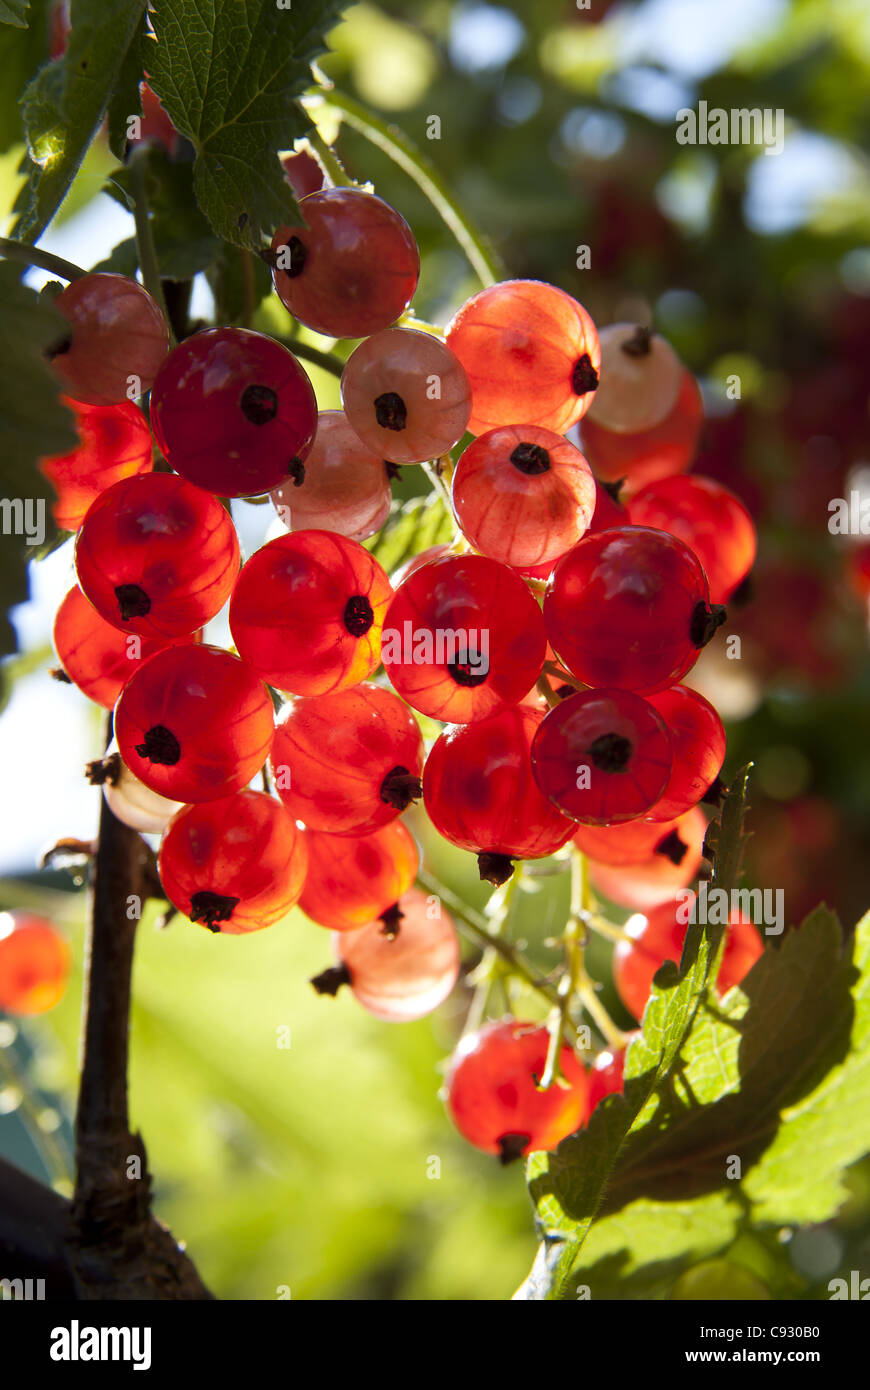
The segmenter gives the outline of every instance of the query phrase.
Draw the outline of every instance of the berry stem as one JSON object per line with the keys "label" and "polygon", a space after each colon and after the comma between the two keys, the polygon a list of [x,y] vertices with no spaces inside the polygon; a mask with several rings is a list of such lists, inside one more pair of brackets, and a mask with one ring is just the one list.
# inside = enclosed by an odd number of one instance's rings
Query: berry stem
{"label": "berry stem", "polygon": [[336,187],[355,187],[355,181],[349,175],[342,162],[331,146],[322,137],[316,127],[313,125],[306,138],[332,185]]}
{"label": "berry stem", "polygon": [[[455,518],[450,497],[449,486],[445,485],[443,474],[436,465],[427,461],[421,465],[434,490],[440,497],[458,534],[458,525]],[[452,473],[452,461],[448,455],[444,455],[436,463],[446,467],[448,484]]]}
{"label": "berry stem", "polygon": [[139,264],[145,288],[158,305],[164,316],[169,334],[171,346],[176,346],[176,339],[172,326],[160,276],[150,221],[145,178],[145,162],[148,152],[147,144],[136,147],[129,159],[130,184],[133,202],[133,211]]}
{"label": "berry stem", "polygon": [[297,339],[276,339],[282,341],[295,356],[311,362],[338,378],[342,376],[345,364],[340,358],[311,346]]}
{"label": "berry stem", "polygon": [[542,674],[536,683],[536,687],[539,692],[544,698],[550,708],[554,708],[561,703],[559,696],[554,692],[546,676]]}
{"label": "berry stem", "polygon": [[309,112],[319,108],[330,108],[352,127],[385,153],[414,181],[431,203],[459,244],[483,286],[488,287],[503,278],[503,270],[498,257],[453,198],[436,169],[403,132],[382,120],[352,98],[333,89],[326,93],[315,87],[301,101]]}
{"label": "berry stem", "polygon": [[546,675],[551,676],[558,680],[562,684],[568,684],[579,690],[583,690],[587,688],[583,683],[579,681],[569,673],[555,663],[550,661],[545,661],[543,670]]}
{"label": "berry stem", "polygon": [[47,251],[12,239],[0,237],[0,256],[10,260],[19,260],[28,265],[38,267],[50,272],[67,281],[74,281],[89,273],[77,265]]}
{"label": "berry stem", "polygon": [[559,1003],[559,996],[556,987],[540,976],[534,966],[523,957],[513,945],[492,931],[485,919],[468,907],[458,896],[428,873],[419,872],[417,882],[421,888],[439,898],[458,921],[464,934],[477,944],[490,948],[510,966],[510,972],[523,978],[527,984],[540,993],[552,1003]]}

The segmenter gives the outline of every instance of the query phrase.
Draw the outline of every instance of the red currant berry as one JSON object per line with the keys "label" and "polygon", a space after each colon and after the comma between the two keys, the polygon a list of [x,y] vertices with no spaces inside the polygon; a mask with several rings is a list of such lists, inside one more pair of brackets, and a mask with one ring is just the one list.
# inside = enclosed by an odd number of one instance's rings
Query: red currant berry
{"label": "red currant berry", "polygon": [[695,552],[706,573],[713,602],[725,603],[747,576],[754,562],[757,545],[755,527],[745,506],[730,490],[713,480],[695,475],[669,477],[648,484],[630,500],[628,510],[631,524],[661,529],[678,537]]}
{"label": "red currant berry", "polygon": [[595,479],[596,495],[595,509],[588,530],[588,534],[624,527],[629,524],[628,511],[619,499],[620,488],[618,483],[608,484]]}
{"label": "red currant berry", "polygon": [[385,618],[381,655],[388,675],[399,694],[419,712],[457,724],[487,717],[506,705],[518,703],[537,679],[543,666],[546,640],[541,611],[523,581],[508,568],[486,557],[474,555],[448,556],[433,561],[411,574],[398,589]]}
{"label": "red currant berry", "polygon": [[303,821],[309,829],[340,834],[364,835],[393,820],[421,795],[420,777],[423,765],[423,742],[415,717],[391,691],[366,683],[325,696],[294,698],[282,709],[276,729],[271,761],[277,792],[294,817]]}
{"label": "red currant berry", "polygon": [[361,440],[380,457],[398,463],[419,463],[443,455],[461,438],[467,426],[471,404],[470,388],[465,372],[451,351],[436,336],[419,330],[388,328],[365,340],[350,356],[341,378],[341,394],[348,421]]}
{"label": "red currant berry", "polygon": [[627,690],[595,689],[569,696],[545,716],[532,744],[531,757],[534,776],[542,792],[567,815],[584,822],[603,826],[645,815],[663,794],[672,770],[671,742],[663,720],[647,701]]}
{"label": "red currant berry", "polygon": [[723,764],[726,750],[726,734],[720,718],[713,706],[701,695],[688,687],[678,685],[649,696],[649,703],[659,712],[670,734],[673,751],[673,770],[663,796],[650,811],[650,817],[657,821],[669,821],[683,814],[700,801],[716,780]]}
{"label": "red currant berry", "polygon": [[552,854],[570,839],[574,826],[541,793],[531,772],[530,747],[544,715],[528,705],[520,705],[473,724],[449,728],[438,738],[427,758],[423,782],[424,804],[434,826],[451,844],[478,854],[481,877],[493,883],[503,883],[513,870],[512,859],[541,858]]}
{"label": "red currant berry", "polygon": [[148,788],[133,775],[120,757],[116,741],[112,740],[101,764],[99,776],[95,778],[89,768],[90,779],[101,784],[105,800],[113,813],[121,822],[142,833],[161,834],[173,816],[182,809],[184,803],[162,797]]}
{"label": "red currant berry", "polygon": [[[595,890],[619,905],[645,911],[673,898],[675,891],[686,886],[695,879],[701,866],[703,846],[708,822],[702,810],[696,806],[673,822],[636,821],[597,829],[594,834],[608,839],[603,851],[609,862],[600,862],[594,855],[589,861],[590,880]],[[641,855],[640,834],[649,829],[657,832],[657,837],[645,855]],[[582,827],[574,838],[580,849],[585,849],[591,828]],[[627,835],[630,829],[638,833],[635,845],[622,843],[620,837]],[[632,855],[628,862],[613,863],[615,855]],[[593,855],[592,845],[585,852]]]}
{"label": "red currant berry", "polygon": [[324,171],[317,159],[305,149],[290,155],[284,156],[281,160],[285,179],[290,185],[297,200],[321,189],[324,181]]}
{"label": "red currant berry", "polygon": [[380,198],[352,187],[333,187],[312,193],[299,204],[306,226],[280,228],[272,241],[275,289],[284,304],[297,320],[320,334],[336,338],[362,338],[389,327],[406,309],[416,290],[420,267],[419,252],[411,229],[398,212]]}
{"label": "red currant berry", "polygon": [[111,406],[148,393],[169,350],[168,328],[160,308],[143,287],[126,276],[108,273],[89,273],[72,282],[53,300],[53,307],[69,321],[67,337],[50,353],[52,366],[67,395],[88,405]]}
{"label": "red currant berry", "polygon": [[384,460],[365,446],[351,428],[343,411],[326,411],[319,415],[314,445],[304,463],[300,462],[292,477],[270,494],[278,514],[288,531],[321,527],[362,542],[382,527],[389,513],[392,497],[388,469]]}
{"label": "red currant berry", "polygon": [[649,818],[639,819],[603,826],[581,825],[576,828],[574,841],[578,848],[591,859],[602,865],[625,866],[638,865],[659,853],[675,865],[681,864],[689,849],[688,843],[681,838],[680,831],[683,817],[676,817],[669,821],[655,821]]}
{"label": "red currant berry", "polygon": [[589,418],[605,429],[622,434],[634,434],[654,428],[668,416],[675,406],[682,381],[683,368],[674,350],[665,339],[645,328],[629,323],[616,323],[600,330],[601,356],[601,382],[589,411]]}
{"label": "red currant berry", "polygon": [[229,797],[184,807],[171,821],[162,840],[158,863],[160,879],[168,898],[180,912],[214,932],[242,934],[268,927],[282,919],[300,897],[307,869],[307,850],[304,835],[281,804],[261,791],[243,790]]}
{"label": "red currant berry", "polygon": [[599,1103],[608,1095],[622,1093],[624,1088],[624,1071],[627,1049],[630,1042],[641,1035],[639,1029],[628,1035],[625,1046],[618,1048],[608,1048],[599,1053],[589,1071],[589,1110],[591,1114]]}
{"label": "red currant berry", "polygon": [[340,932],[354,930],[371,922],[387,933],[401,928],[401,923],[394,909],[399,899],[413,884],[419,868],[419,853],[412,837],[401,821],[395,821],[367,835],[338,837],[317,831],[308,831],[309,872],[299,905],[309,918],[320,925]]}
{"label": "red currant berry", "polygon": [[[669,959],[679,964],[686,935],[691,907],[673,899],[629,919],[623,930],[632,940],[617,943],[613,957],[613,976],[617,991],[627,1010],[637,1018],[641,1018],[652,988],[653,977],[664,961]],[[741,981],[762,953],[762,942],[752,922],[738,912],[732,914],[726,929],[726,940],[716,986],[721,995]]]}
{"label": "red currant berry", "polygon": [[452,483],[452,502],[460,527],[473,546],[483,554],[514,566],[536,566],[554,562],[580,539],[590,524],[596,504],[595,482],[583,455],[562,437],[547,430],[517,424],[484,433],[465,450],[459,460]]}
{"label": "red currant berry", "polygon": [[357,542],[324,530],[306,530],[279,537],[257,550],[242,568],[230,605],[229,625],[239,653],[265,681],[284,691],[305,695],[329,693],[352,686],[368,678],[380,663],[381,627],[393,592],[384,570],[368,551]]}
{"label": "red currant berry", "polygon": [[[54,647],[65,674],[87,697],[107,709],[112,709],[122,689],[141,663],[169,644],[166,640],[133,637],[126,635],[104,620],[75,584],[65,596],[58,609],[53,630]],[[194,638],[188,637],[179,640],[188,641]]]}
{"label": "red currant berry", "polygon": [[511,1020],[487,1025],[462,1040],[452,1059],[446,1082],[447,1103],[450,1115],[460,1132],[473,1146],[498,1156],[504,1165],[530,1152],[553,1149],[587,1120],[589,1112],[588,1079],[584,1068],[568,1047],[561,1048],[560,1065],[568,1088],[555,1084],[541,1091],[537,1084],[544,1073],[549,1043],[548,1029],[534,1024]]}
{"label": "red currant berry", "polygon": [[326,971],[312,982],[319,993],[336,993],[341,984],[348,984],[360,1005],[376,1017],[389,1022],[408,1022],[429,1014],[448,997],[458,977],[460,958],[459,943],[455,928],[448,914],[419,890],[412,888],[397,903],[400,919],[398,933],[385,933],[379,921],[334,937],[334,945],[339,965]]}
{"label": "red currant berry", "polygon": [[164,640],[195,631],[217,614],[229,596],[239,572],[239,546],[232,520],[216,498],[169,473],[154,473],[120,481],[103,493],[90,507],[75,542],[76,573],[81,588],[103,618],[125,632]]}
{"label": "red currant berry", "polygon": [[287,348],[267,336],[234,326],[197,332],[174,349],[160,369],[151,397],[151,423],[159,446],[173,468],[192,483],[221,496],[260,495],[293,478],[311,448],[317,424],[316,396],[306,373]]}
{"label": "red currant berry", "polygon": [[141,411],[130,401],[106,407],[84,405],[66,398],[63,403],[74,412],[80,443],[71,453],[43,458],[38,465],[51,482],[58,497],[51,510],[57,527],[75,532],[80,526],[89,507],[102,492],[119,480],[152,471],[152,440],[148,425]]}
{"label": "red currant berry", "polygon": [[511,280],[486,288],[465,302],[446,329],[446,341],[467,372],[474,397],[468,429],[478,435],[498,426],[524,423],[564,434],[589,408],[598,383],[601,354],[595,325],[583,306],[558,288],[535,280]]}
{"label": "red currant berry", "polygon": [[45,918],[26,912],[1,912],[0,917],[0,1010],[19,1015],[32,1015],[44,1013],[54,1007],[64,994],[70,970],[71,954],[68,944]]}
{"label": "red currant berry", "polygon": [[703,401],[697,381],[691,372],[684,370],[677,399],[669,414],[658,424],[649,430],[627,434],[605,429],[588,415],[580,422],[578,439],[579,445],[597,477],[607,481],[625,480],[625,494],[629,495],[654,480],[685,471],[694,458],[704,417]]}
{"label": "red currant berry", "polygon": [[718,606],[711,609],[706,578],[696,555],[682,542],[664,532],[642,527],[626,527],[598,533],[584,538],[558,562],[549,583],[543,609],[549,641],[571,673],[590,686],[616,686],[644,693],[663,689],[683,677],[726,615]]}
{"label": "red currant berry", "polygon": [[175,154],[179,144],[180,136],[159,99],[146,81],[139,84],[142,109],[142,115],[139,135],[127,137],[130,145],[135,145],[148,141],[161,145],[171,155]]}
{"label": "red currant berry", "polygon": [[274,728],[272,702],[263,684],[243,661],[226,651],[211,645],[166,648],[148,660],[133,676],[122,691],[115,712],[115,732],[121,756],[134,775],[150,789],[170,799],[196,803],[222,798],[242,789],[262,767],[270,751]]}

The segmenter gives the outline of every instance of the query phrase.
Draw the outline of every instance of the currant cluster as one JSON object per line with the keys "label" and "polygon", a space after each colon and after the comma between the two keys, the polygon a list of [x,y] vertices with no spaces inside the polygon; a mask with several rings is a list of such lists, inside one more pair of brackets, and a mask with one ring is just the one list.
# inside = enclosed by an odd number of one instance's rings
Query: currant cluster
{"label": "currant cluster", "polygon": [[[335,962],[312,982],[325,995],[347,985],[364,1009],[387,1021],[420,1018],[445,1000],[461,973],[457,929],[438,898],[419,887],[419,847],[401,817],[416,800],[449,844],[477,855],[481,878],[506,886],[517,861],[588,855],[590,882],[614,902],[637,909],[614,952],[615,983],[627,1008],[640,1020],[657,966],[683,948],[675,896],[699,871],[706,823],[700,803],[716,791],[726,748],[722,721],[705,698],[681,682],[725,618],[723,604],[745,579],[754,559],[754,527],[743,505],[718,483],[688,473],[702,417],[699,388],[669,343],[644,325],[616,323],[600,332],[577,300],[549,283],[515,280],[489,286],[464,303],[443,334],[419,328],[407,311],[420,274],[417,243],[402,216],[360,188],[316,186],[300,199],[304,225],[279,229],[268,252],[276,292],[296,322],[327,337],[359,339],[341,374],[342,409],[320,412],[305,369],[285,345],[261,333],[229,325],[196,332],[171,348],[160,310],[141,285],[117,275],[87,274],[57,298],[70,330],[51,358],[79,424],[80,447],[43,465],[57,490],[56,521],[74,531],[76,580],[57,613],[54,644],[67,677],[114,716],[114,743],[92,771],[117,818],[146,834],[158,834],[162,890],[178,912],[218,934],[243,934],[275,924],[295,905],[332,935]],[[616,1031],[590,1066],[563,1037],[560,1029],[512,1017],[470,1029],[449,1064],[448,1109],[465,1138],[505,1160],[559,1143],[622,1083],[625,1038]],[[392,476],[422,463],[451,501],[456,541],[420,555],[391,577],[364,543],[389,520]],[[284,528],[242,564],[229,499],[268,495]],[[738,982],[761,949],[752,925],[731,923],[718,987]],[[203,630],[228,601],[233,651],[203,640]],[[417,715],[446,725],[427,749]],[[130,399],[149,395],[148,419]]]}

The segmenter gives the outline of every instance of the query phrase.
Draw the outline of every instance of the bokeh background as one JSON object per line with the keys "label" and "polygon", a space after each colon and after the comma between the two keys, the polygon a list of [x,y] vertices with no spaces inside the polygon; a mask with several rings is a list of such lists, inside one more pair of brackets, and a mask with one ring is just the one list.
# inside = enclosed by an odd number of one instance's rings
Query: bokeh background
{"label": "bokeh background", "polygon": [[[339,86],[406,130],[499,251],[510,276],[547,279],[579,297],[599,323],[650,316],[703,383],[707,420],[696,468],[739,493],[759,525],[760,553],[748,599],[729,614],[728,632],[742,636],[742,659],[726,662],[721,642],[703,656],[692,678],[727,718],[728,771],[754,759],[748,883],[783,889],[790,923],[823,899],[851,926],[870,901],[870,669],[868,653],[869,538],[830,535],[828,503],[856,489],[870,499],[870,163],[870,12],[864,0],[591,0],[590,11],[561,0],[498,5],[401,0],[350,6],[322,66]],[[435,1017],[408,1026],[378,1024],[348,998],[318,999],[306,981],[330,960],[328,935],[298,915],[250,939],[214,937],[182,921],[156,932],[150,908],[139,932],[134,987],[131,1115],[146,1139],[160,1214],[187,1243],[206,1281],[224,1298],[330,1298],[467,1300],[509,1297],[535,1253],[530,1208],[519,1169],[501,1170],[454,1135],[439,1099],[440,1071],[461,1027],[469,993],[463,986]],[[86,892],[74,869],[36,870],[40,850],[61,836],[92,836],[100,798],[82,779],[83,764],[102,750],[101,718],[76,690],[48,678],[52,616],[71,579],[70,542],[31,569],[31,601],[13,613],[23,654],[8,665],[9,701],[0,720],[0,907],[37,907],[70,933],[79,970],[54,1013],[26,1027],[0,1015],[0,1153],[68,1191]],[[820,1297],[833,1273],[869,1266],[870,1169],[852,1170],[852,1198],[836,1221],[810,1231],[745,1238],[738,1253],[781,1296]],[[441,324],[477,286],[466,260],[415,185],[363,137],[343,127],[337,145],[348,169],[402,211],[420,241],[424,268],[415,306],[421,317]],[[98,139],[43,246],[90,266],[131,233],[130,217],[99,189],[113,161]],[[748,146],[677,145],[674,112],[700,101],[724,108],[783,108],[785,149],[774,157]],[[565,917],[565,875],[543,879],[522,899],[513,928],[543,965],[557,959],[546,943]],[[477,905],[484,900],[469,857],[433,843],[419,812],[409,817],[441,879]],[[238,509],[246,551],[262,542],[271,517],[255,506]],[[20,144],[0,156],[0,204],[12,205]],[[338,405],[335,379],[313,370],[321,409]],[[276,300],[262,309],[256,327],[287,329]],[[206,283],[196,284],[193,313],[209,315]],[[596,949],[590,968],[606,981],[607,950]],[[576,247],[590,246],[591,269],[576,269]],[[511,996],[514,1011],[540,1014],[534,1001]],[[740,376],[741,399],[726,398],[725,379]],[[410,478],[396,489],[399,500],[424,490]],[[603,998],[627,1026],[607,985]]]}

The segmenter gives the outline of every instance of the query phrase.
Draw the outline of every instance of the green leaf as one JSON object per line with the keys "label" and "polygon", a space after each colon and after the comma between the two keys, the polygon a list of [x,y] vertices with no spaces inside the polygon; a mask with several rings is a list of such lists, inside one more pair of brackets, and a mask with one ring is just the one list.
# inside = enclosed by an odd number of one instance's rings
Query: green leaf
{"label": "green leaf", "polygon": [[147,36],[147,14],[143,11],[139,24],[132,37],[121,66],[115,88],[111,95],[107,108],[108,126],[108,141],[111,152],[120,160],[124,160],[128,139],[128,121],[130,117],[142,115],[140,85],[143,79]]}
{"label": "green leaf", "polygon": [[[679,1065],[654,1087],[612,1164],[596,1221],[582,1250],[567,1232],[583,1215],[575,1164],[549,1187],[543,1211],[574,1250],[570,1280],[564,1259],[540,1260],[520,1296],[553,1298],[585,1282],[599,1298],[617,1275],[649,1279],[657,1262],[668,1261],[666,1276],[673,1278],[679,1266],[729,1245],[738,1217],[747,1223],[804,1225],[830,1219],[846,1198],[845,1169],[870,1150],[870,914],[864,919],[846,948],[837,917],[821,906],[775,948],[769,948],[745,979],[716,1006],[700,1010],[681,1049]],[[594,1113],[587,1132],[596,1142],[586,1146],[586,1161],[592,1163],[602,1135],[619,1127],[620,1113],[632,1107],[635,1080],[627,1083],[625,1100],[615,1097]],[[573,1147],[575,1160],[584,1135],[563,1144],[556,1156],[565,1164]],[[635,1048],[627,1071],[636,1078]],[[738,1182],[734,1159],[739,1160],[743,1180]]]}
{"label": "green leaf", "polygon": [[395,510],[380,532],[364,544],[390,575],[412,557],[433,546],[450,543],[454,536],[453,522],[439,494],[434,493],[427,497],[411,499]]}
{"label": "green leaf", "polygon": [[22,108],[29,151],[28,178],[15,207],[20,216],[13,234],[24,241],[37,241],[62,202],[116,90],[129,97],[131,81],[129,51],[139,41],[146,0],[72,0],[72,27],[65,56],[43,67],[23,93]]}
{"label": "green leaf", "polygon": [[26,28],[28,24],[28,13],[30,5],[30,0],[0,0],[0,23],[20,28]]}
{"label": "green leaf", "polygon": [[47,14],[48,0],[34,0],[27,26],[15,26],[10,19],[0,31],[0,69],[3,79],[0,89],[0,153],[25,140],[20,104],[21,92],[47,58],[49,49]]}
{"label": "green leaf", "polygon": [[[0,554],[0,588],[4,596],[4,608],[0,620],[0,656],[17,650],[14,630],[6,615],[8,608],[28,597],[26,567],[38,547],[28,543],[27,529],[38,544],[53,532],[50,503],[53,495],[49,482],[35,466],[39,457],[64,452],[76,447],[78,439],[70,412],[60,402],[58,385],[42,354],[63,332],[66,321],[42,298],[20,282],[16,265],[0,262],[0,453],[3,459],[3,503]],[[37,524],[41,517],[45,536],[38,537]]]}
{"label": "green leaf", "polygon": [[324,36],[342,11],[342,0],[309,0],[283,9],[271,0],[241,5],[237,0],[153,0],[151,16],[157,42],[148,58],[149,81],[177,128],[195,147],[194,183],[197,199],[216,233],[231,244],[257,251],[280,224],[300,222],[298,208],[277,157],[311,126],[296,100],[311,82],[310,63],[325,50]]}

